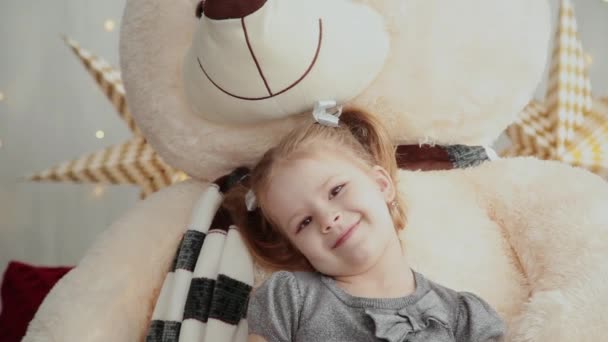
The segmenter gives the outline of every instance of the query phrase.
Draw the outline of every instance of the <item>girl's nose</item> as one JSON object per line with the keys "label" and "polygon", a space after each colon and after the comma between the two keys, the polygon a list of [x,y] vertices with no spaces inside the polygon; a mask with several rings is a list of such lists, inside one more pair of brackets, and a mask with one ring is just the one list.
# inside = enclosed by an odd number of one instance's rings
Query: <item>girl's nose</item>
{"label": "girl's nose", "polygon": [[322,226],[322,233],[327,234],[325,233],[329,233],[340,219],[341,217],[340,213],[336,213],[331,215],[330,215],[326,221]]}
{"label": "girl's nose", "polygon": [[203,14],[208,18],[216,20],[235,19],[243,18],[255,12],[265,4],[266,0],[205,0],[203,6]]}

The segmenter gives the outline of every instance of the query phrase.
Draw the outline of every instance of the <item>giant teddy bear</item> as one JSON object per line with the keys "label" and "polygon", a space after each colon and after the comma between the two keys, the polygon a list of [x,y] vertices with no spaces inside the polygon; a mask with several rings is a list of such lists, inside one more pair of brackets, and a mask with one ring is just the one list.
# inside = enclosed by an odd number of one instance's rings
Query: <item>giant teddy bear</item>
{"label": "giant teddy bear", "polygon": [[[549,33],[549,8],[546,0],[407,0],[127,0],[121,35],[121,65],[129,106],[148,141],[167,162],[189,174],[193,180],[171,186],[139,203],[101,235],[79,264],[51,291],[30,326],[25,341],[133,341],[145,338],[160,291],[199,196],[210,187],[210,182],[240,166],[254,164],[262,153],[309,114],[315,101],[328,99],[375,113],[386,123],[397,145],[489,146],[530,100],[545,67]],[[608,184],[590,173],[558,163],[525,158],[492,160],[471,168],[400,172],[400,189],[407,203],[407,226],[402,235],[408,256],[416,269],[436,281],[456,289],[476,292],[490,302],[507,322],[511,341],[603,341],[607,339],[608,275]]]}

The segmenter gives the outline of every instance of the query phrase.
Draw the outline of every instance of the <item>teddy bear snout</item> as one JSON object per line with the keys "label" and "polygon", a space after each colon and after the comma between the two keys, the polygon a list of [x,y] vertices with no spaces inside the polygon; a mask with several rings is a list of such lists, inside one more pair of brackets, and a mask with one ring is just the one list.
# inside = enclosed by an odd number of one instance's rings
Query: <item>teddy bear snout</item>
{"label": "teddy bear snout", "polygon": [[203,13],[207,18],[217,20],[232,19],[243,18],[255,12],[263,6],[266,2],[266,0],[205,0],[203,6]]}

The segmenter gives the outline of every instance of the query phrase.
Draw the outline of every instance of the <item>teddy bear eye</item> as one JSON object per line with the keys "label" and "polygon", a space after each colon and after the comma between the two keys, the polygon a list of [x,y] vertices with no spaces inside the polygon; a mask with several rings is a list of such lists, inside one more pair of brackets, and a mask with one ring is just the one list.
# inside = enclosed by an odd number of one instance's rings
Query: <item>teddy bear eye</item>
{"label": "teddy bear eye", "polygon": [[202,17],[204,6],[205,0],[201,0],[197,6],[196,9],[196,17],[200,19]]}

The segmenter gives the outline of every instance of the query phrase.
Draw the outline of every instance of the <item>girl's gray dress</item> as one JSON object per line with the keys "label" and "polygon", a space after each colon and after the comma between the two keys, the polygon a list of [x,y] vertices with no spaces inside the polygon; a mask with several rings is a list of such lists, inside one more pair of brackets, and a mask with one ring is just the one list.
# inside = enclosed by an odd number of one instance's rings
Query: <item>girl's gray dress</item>
{"label": "girl's gray dress", "polygon": [[494,310],[478,296],[465,292],[457,292],[434,283],[415,271],[416,291],[407,297],[381,299],[356,297],[350,295],[336,285],[334,280],[318,273],[281,271],[275,273],[251,295],[247,316],[250,333],[265,337],[269,342],[306,341],[379,341],[402,342],[431,341],[435,342],[454,341],[472,342],[483,341],[501,341],[505,331],[505,325]]}

